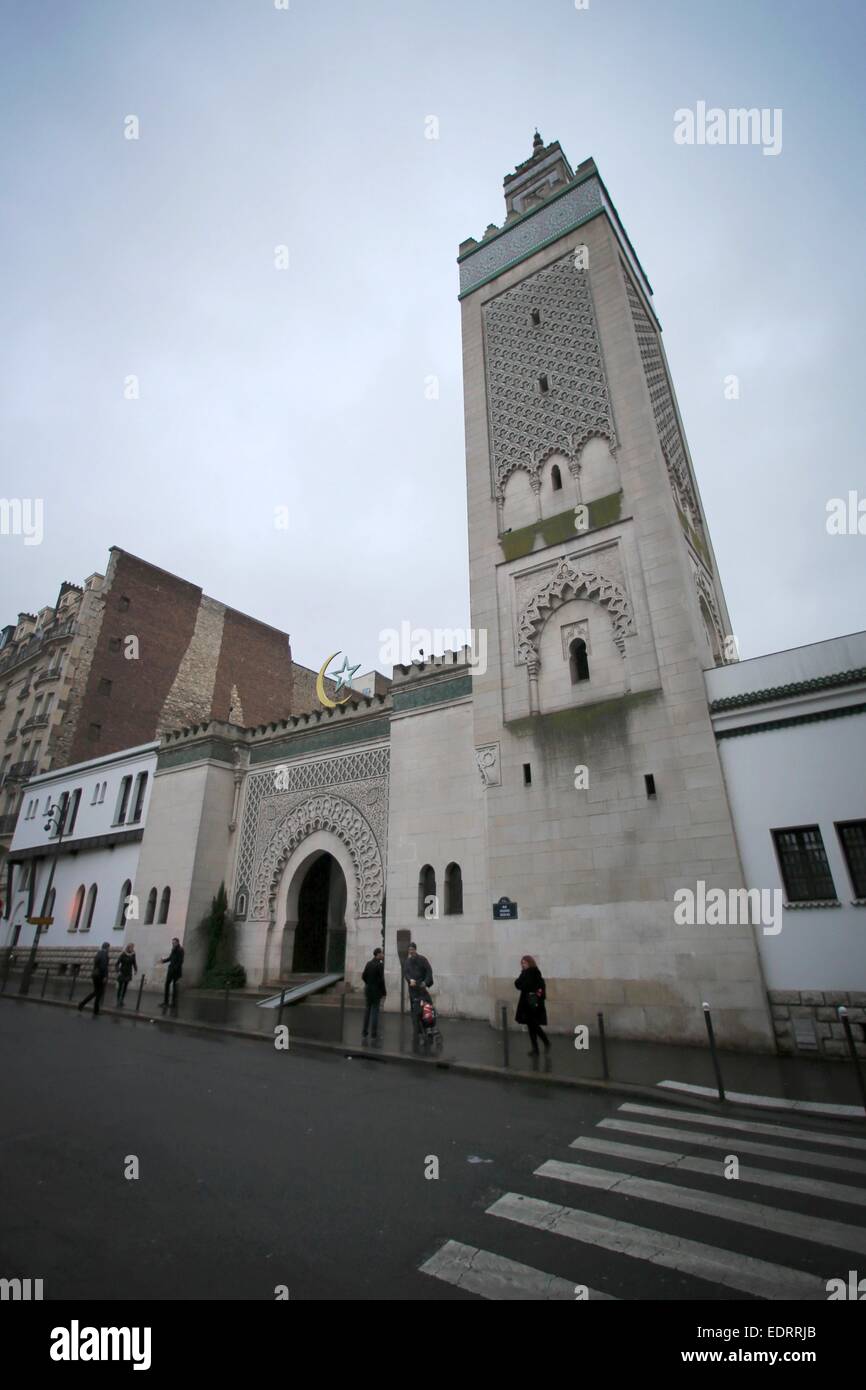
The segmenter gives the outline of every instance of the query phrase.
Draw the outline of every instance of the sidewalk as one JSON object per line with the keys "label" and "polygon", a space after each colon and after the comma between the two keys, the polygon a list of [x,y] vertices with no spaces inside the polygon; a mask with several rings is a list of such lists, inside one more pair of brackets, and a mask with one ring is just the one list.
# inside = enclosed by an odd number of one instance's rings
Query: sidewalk
{"label": "sidewalk", "polygon": [[[743,1094],[760,1099],[767,1108],[824,1109],[829,1118],[865,1118],[852,1061],[837,1062],[721,1051],[719,1055],[724,1085],[730,1099],[742,1101]],[[503,1076],[527,1076],[562,1084],[603,1081],[603,1067],[599,1037],[591,1034],[588,1049],[577,1051],[570,1036],[551,1034],[552,1052],[537,1059],[529,1057],[527,1032],[508,1019],[509,1066],[505,1070],[503,1033],[485,1022],[440,1018],[444,1048],[432,1057],[437,1064]],[[659,1104],[688,1099],[718,1100],[709,1048],[607,1039],[608,1084],[651,1088]],[[177,1008],[162,1009],[162,993],[144,989],[138,1014],[138,985],[130,986],[124,1009],[116,1009],[114,984],[106,990],[102,1012],[107,1016],[155,1019],[272,1039],[278,1022],[278,1009],[261,1008],[253,996],[181,989]],[[303,1004],[284,1008],[282,1022],[289,1030],[290,1047],[308,1045],[379,1057],[383,1062],[416,1058],[408,1014],[386,1013],[380,1016],[380,1037],[377,1043],[361,1043],[362,1012],[359,1008]],[[81,1000],[89,990],[89,981],[58,977],[45,980],[44,971],[33,978],[29,998],[57,1004]],[[18,998],[22,973],[13,971],[6,982],[5,997]],[[833,1115],[833,1107],[854,1107],[851,1115]],[[422,1049],[420,1061],[430,1062]]]}

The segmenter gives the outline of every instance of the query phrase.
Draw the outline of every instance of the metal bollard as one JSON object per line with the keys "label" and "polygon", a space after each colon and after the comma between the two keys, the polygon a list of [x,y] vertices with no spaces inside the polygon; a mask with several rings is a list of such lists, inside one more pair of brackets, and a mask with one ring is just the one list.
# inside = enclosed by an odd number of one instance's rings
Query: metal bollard
{"label": "metal bollard", "polygon": [[229,984],[227,980],[225,987],[224,998],[224,1021],[228,1021],[229,1007]]}
{"label": "metal bollard", "polygon": [[72,1000],[75,988],[80,972],[80,964],[73,964],[72,969],[72,977],[68,997],[68,1001]]}
{"label": "metal bollard", "polygon": [[341,1044],[344,1040],[345,1001],[346,997],[344,988],[340,998],[340,1042]]}
{"label": "metal bollard", "polygon": [[508,1019],[508,1012],[506,1003],[501,1005],[501,1012],[503,1039],[503,1064],[505,1068],[509,1068],[509,1042]]}
{"label": "metal bollard", "polygon": [[725,1093],[716,1046],[709,1004],[705,1001],[702,1006],[704,1013],[715,1074],[717,1087],[720,1101],[725,1102]]}
{"label": "metal bollard", "polygon": [[598,1012],[597,1016],[602,1062],[602,1076],[604,1080],[609,1080],[609,1072],[603,1012]]}
{"label": "metal bollard", "polygon": [[286,991],[284,987],[281,991],[278,1015],[278,1027],[282,1025],[282,1017],[285,1004],[285,997]]}
{"label": "metal bollard", "polygon": [[146,975],[142,974],[140,980],[136,1006],[136,1012],[140,1012],[141,1006],[141,1001]]}
{"label": "metal bollard", "polygon": [[49,975],[50,971],[50,968],[46,967],[41,994],[40,993],[40,998],[44,998]]}
{"label": "metal bollard", "polygon": [[866,1112],[866,1082],[861,1065],[861,1060],[857,1053],[847,1007],[838,1005],[837,1012],[843,1026],[854,1066],[863,1105]]}

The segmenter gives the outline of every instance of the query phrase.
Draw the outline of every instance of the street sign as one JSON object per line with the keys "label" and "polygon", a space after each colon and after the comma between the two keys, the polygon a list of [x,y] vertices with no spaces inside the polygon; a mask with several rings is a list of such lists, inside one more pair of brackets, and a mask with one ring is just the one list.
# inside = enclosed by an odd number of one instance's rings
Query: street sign
{"label": "street sign", "polygon": [[516,902],[511,900],[506,896],[502,896],[499,900],[492,905],[494,920],[518,920],[518,906]]}

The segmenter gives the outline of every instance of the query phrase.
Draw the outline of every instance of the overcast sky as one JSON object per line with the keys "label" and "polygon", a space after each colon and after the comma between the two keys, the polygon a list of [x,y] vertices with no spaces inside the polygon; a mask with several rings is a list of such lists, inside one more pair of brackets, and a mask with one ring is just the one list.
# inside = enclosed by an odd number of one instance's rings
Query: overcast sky
{"label": "overcast sky", "polygon": [[[366,668],[377,663],[380,630],[393,626],[456,628],[469,624],[460,333],[456,257],[459,242],[503,221],[502,177],[530,155],[533,129],[561,142],[573,165],[593,155],[649,277],[741,655],[747,657],[864,628],[864,536],[827,534],[826,501],[866,487],[861,422],[866,391],[862,70],[866,17],[863,0],[589,0],[480,0],[426,4],[394,0],[242,0],[3,0],[0,87],[3,139],[0,173],[2,496],[44,498],[43,544],[0,535],[1,624],[55,601],[59,583],[104,570],[113,543],[202,586],[209,595],[290,632],[295,659],[316,667],[336,647]],[[782,109],[782,151],[774,158],[755,146],[678,146],[673,112],[697,104]],[[724,378],[739,377],[740,400],[725,400]],[[275,268],[275,246],[288,246],[288,270]],[[124,399],[128,377],[139,378],[140,399]],[[129,115],[141,123],[137,141],[123,137]],[[439,118],[439,140],[424,138],[429,115]],[[424,394],[430,375],[439,377],[438,401]]]}

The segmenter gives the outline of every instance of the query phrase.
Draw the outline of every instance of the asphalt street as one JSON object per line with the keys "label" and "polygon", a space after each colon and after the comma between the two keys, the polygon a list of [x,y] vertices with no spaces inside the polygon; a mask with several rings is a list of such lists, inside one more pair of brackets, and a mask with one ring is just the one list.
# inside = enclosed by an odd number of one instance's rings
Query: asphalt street
{"label": "asphalt street", "polygon": [[826,1281],[866,1267],[866,1128],[810,1119],[678,1108],[663,1093],[643,1106],[612,1096],[457,1076],[434,1066],[413,1068],[366,1059],[281,1052],[261,1043],[164,1031],[156,1026],[5,999],[0,1004],[3,1199],[0,1220],[0,1275],[43,1278],[45,1299],[273,1299],[278,1285],[294,1300],[574,1299],[577,1285],[596,1297],[623,1299],[827,1298]]}

